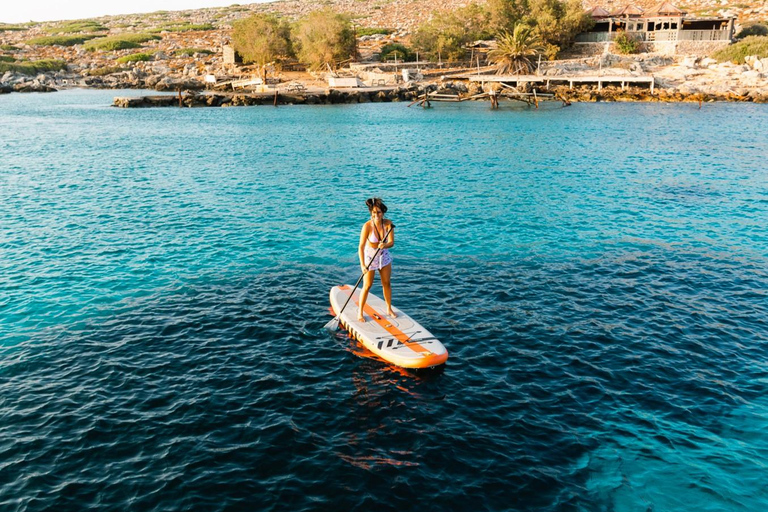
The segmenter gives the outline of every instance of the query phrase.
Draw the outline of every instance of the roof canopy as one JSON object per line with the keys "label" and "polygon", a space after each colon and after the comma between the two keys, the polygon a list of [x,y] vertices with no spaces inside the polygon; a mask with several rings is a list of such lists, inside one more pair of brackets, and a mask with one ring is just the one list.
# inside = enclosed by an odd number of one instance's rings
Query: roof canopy
{"label": "roof canopy", "polygon": [[643,16],[644,12],[641,8],[630,4],[619,10],[613,13],[612,12],[612,16],[619,17],[623,16],[626,17],[638,17]]}
{"label": "roof canopy", "polygon": [[651,16],[681,16],[685,14],[685,12],[670,3],[670,2],[664,1],[651,8],[646,15]]}
{"label": "roof canopy", "polygon": [[604,8],[599,6],[595,6],[587,10],[586,14],[590,15],[593,18],[600,18],[609,17],[610,13]]}

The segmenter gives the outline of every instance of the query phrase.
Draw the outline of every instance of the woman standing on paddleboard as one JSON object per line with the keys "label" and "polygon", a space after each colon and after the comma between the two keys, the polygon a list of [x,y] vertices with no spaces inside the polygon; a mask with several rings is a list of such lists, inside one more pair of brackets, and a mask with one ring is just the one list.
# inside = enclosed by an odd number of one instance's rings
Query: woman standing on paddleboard
{"label": "woman standing on paddleboard", "polygon": [[376,269],[379,271],[384,296],[387,306],[387,315],[392,318],[396,317],[391,304],[391,281],[390,283],[392,257],[388,249],[394,246],[394,225],[390,220],[383,218],[388,209],[380,198],[369,198],[366,202],[372,218],[364,224],[361,231],[359,246],[359,257],[361,269],[364,276],[363,288],[361,293],[358,314],[358,321],[365,322],[363,313],[368,294],[372,286]]}

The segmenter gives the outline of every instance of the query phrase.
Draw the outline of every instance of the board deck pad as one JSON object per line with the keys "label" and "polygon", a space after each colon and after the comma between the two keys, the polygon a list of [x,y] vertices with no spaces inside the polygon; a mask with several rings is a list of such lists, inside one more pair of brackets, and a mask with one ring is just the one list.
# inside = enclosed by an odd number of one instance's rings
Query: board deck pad
{"label": "board deck pad", "polygon": [[[388,362],[406,368],[425,368],[444,364],[448,357],[448,352],[441,342],[428,331],[409,316],[397,308],[392,308],[398,317],[392,318],[386,315],[386,302],[369,292],[364,311],[365,322],[359,322],[356,317],[359,306],[360,290],[355,289],[352,298],[340,316],[339,321],[342,326],[367,349]],[[350,285],[334,286],[330,292],[330,302],[335,315],[341,309],[347,300],[352,289]]]}

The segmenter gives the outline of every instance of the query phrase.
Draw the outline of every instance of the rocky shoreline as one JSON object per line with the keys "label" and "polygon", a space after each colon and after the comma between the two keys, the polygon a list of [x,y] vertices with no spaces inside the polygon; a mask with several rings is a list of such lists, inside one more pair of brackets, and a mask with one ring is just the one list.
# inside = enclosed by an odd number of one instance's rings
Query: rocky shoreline
{"label": "rocky shoreline", "polygon": [[[174,95],[152,95],[133,97],[115,97],[112,106],[123,108],[183,107],[189,108],[273,105],[319,105],[387,102],[412,102],[424,97],[425,93],[434,93],[466,98],[477,93],[478,89],[461,82],[451,82],[439,85],[388,88],[373,91],[332,89],[308,93],[275,92],[271,93],[228,93],[184,91]],[[542,91],[552,94],[555,101],[565,104],[577,102],[673,102],[706,103],[718,101],[768,103],[768,94],[754,94],[740,95],[730,92],[722,94],[684,93],[677,91],[658,90],[652,95],[648,89],[632,87],[623,90],[619,87],[608,86],[600,89],[590,86],[582,86],[571,89],[565,85]]]}

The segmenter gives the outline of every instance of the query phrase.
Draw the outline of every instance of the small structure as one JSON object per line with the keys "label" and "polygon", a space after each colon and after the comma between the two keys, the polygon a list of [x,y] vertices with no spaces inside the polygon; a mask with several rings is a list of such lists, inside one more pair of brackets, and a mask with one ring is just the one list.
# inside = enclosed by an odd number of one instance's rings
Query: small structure
{"label": "small structure", "polygon": [[337,77],[330,75],[328,77],[328,83],[329,87],[334,88],[352,88],[363,87],[366,85],[356,77]]}
{"label": "small structure", "polygon": [[224,64],[242,64],[243,60],[242,58],[231,45],[223,45],[223,60]]}
{"label": "small structure", "polygon": [[636,40],[645,42],[668,41],[729,41],[733,38],[734,18],[722,17],[703,18],[689,17],[685,12],[665,0],[647,11],[632,5],[628,5],[610,14],[602,7],[595,7],[587,11],[596,22],[590,30],[577,36],[576,42],[605,42],[612,41],[618,32],[622,31]]}

